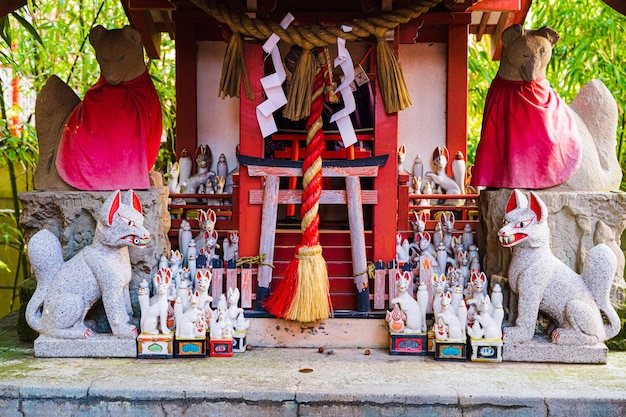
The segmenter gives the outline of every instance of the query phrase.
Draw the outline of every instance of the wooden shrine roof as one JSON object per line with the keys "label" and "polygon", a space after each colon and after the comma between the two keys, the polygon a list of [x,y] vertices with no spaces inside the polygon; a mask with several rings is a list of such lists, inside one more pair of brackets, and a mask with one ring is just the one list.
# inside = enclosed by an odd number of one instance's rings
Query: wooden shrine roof
{"label": "wooden shrine roof", "polygon": [[[259,17],[280,18],[287,12],[297,13],[299,17],[308,13],[318,17],[326,14],[337,19],[349,20],[351,18],[366,17],[391,7],[392,0],[344,0],[340,2],[325,0],[314,2],[305,2],[298,0],[234,0],[229,2],[233,8],[239,5],[239,11],[254,13]],[[491,35],[495,41],[491,43],[498,46],[500,33],[511,24],[523,23],[533,0],[445,0],[434,10],[442,12],[471,12],[470,33],[475,34],[479,40],[483,35]],[[199,10],[188,0],[121,0],[131,22],[142,34],[148,55],[152,58],[158,58],[162,33],[168,33],[173,40],[175,34],[174,28],[176,23],[173,18],[173,11],[182,11]],[[404,5],[409,0],[394,1],[394,8]],[[492,54],[496,60],[499,56],[499,48],[493,47]]]}

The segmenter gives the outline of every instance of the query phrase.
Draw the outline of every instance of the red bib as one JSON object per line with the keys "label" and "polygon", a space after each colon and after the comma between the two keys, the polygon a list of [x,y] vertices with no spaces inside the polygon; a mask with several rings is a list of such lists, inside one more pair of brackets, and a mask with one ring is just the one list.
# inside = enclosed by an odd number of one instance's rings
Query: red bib
{"label": "red bib", "polygon": [[572,112],[568,107],[550,87],[549,82],[545,79],[530,82],[505,80],[498,76],[492,82],[486,100],[481,137],[476,153],[475,162],[472,172],[471,185],[505,188],[541,189],[558,185],[572,176],[579,166],[582,156],[579,134]]}
{"label": "red bib", "polygon": [[87,91],[83,100],[71,113],[62,133],[56,160],[56,166],[60,176],[70,185],[81,190],[146,189],[150,187],[148,172],[155,163],[159,151],[162,128],[162,118],[159,98],[147,71],[133,80],[115,85],[111,85],[102,77]]}

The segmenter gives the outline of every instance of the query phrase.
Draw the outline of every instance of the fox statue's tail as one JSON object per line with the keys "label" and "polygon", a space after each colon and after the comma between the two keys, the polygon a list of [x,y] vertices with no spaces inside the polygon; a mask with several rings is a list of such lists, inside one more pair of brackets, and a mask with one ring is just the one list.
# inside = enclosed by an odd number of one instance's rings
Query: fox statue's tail
{"label": "fox statue's tail", "polygon": [[28,252],[29,258],[37,279],[37,287],[32,297],[27,306],[25,317],[30,327],[36,331],[41,333],[40,326],[41,311],[48,288],[50,284],[64,263],[61,245],[59,241],[55,235],[49,231],[44,229],[38,232],[32,236],[28,243]]}
{"label": "fox statue's tail", "polygon": [[599,309],[603,316],[607,340],[614,337],[619,333],[621,324],[619,316],[613,307],[610,301],[610,292],[612,283],[615,276],[617,265],[616,257],[612,250],[605,243],[600,243],[592,248],[586,257],[581,276],[586,285],[590,291]]}

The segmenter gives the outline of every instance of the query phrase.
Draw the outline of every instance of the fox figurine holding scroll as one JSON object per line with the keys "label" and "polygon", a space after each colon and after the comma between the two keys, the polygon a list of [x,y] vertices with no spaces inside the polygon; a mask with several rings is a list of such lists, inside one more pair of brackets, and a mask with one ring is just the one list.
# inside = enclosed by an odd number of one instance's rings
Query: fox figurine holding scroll
{"label": "fox figurine holding scroll", "polygon": [[513,249],[508,271],[510,288],[511,323],[515,325],[504,330],[504,343],[511,344],[530,341],[533,337],[539,310],[551,317],[556,327],[549,335],[553,343],[568,345],[594,345],[614,337],[620,330],[620,319],[610,302],[609,295],[617,264],[616,256],[606,244],[598,244],[590,250],[585,260],[582,274],[578,274],[553,255],[550,248],[550,233],[547,207],[535,193],[531,192],[528,199],[520,190],[514,190],[507,204],[503,225],[498,234],[501,245]]}
{"label": "fox figurine holding scroll", "polygon": [[92,243],[84,248],[68,261],[64,261],[60,242],[54,234],[44,229],[33,235],[28,244],[28,254],[37,279],[37,288],[26,308],[26,318],[29,325],[40,334],[58,338],[72,339],[87,338],[93,335],[93,331],[85,322],[86,315],[97,300],[102,299],[106,315],[114,335],[121,338],[136,338],[137,328],[130,323],[132,312],[129,289],[132,273],[129,251],[130,246],[143,247],[151,242],[150,233],[143,225],[144,219],[139,198],[130,189],[123,200],[119,190],[111,194],[104,203],[100,211]]}

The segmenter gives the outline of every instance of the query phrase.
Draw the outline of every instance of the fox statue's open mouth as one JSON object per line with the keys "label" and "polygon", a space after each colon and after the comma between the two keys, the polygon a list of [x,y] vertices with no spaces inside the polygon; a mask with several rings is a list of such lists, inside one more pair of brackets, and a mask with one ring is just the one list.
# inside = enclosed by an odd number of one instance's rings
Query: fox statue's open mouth
{"label": "fox statue's open mouth", "polygon": [[151,238],[148,236],[141,237],[134,235],[127,235],[122,238],[122,239],[132,244],[132,245],[142,247],[147,245],[151,242]]}
{"label": "fox statue's open mouth", "polygon": [[528,237],[527,236],[527,235],[523,233],[515,233],[517,234],[509,235],[499,235],[499,240],[502,246],[504,247],[508,247],[516,245],[518,243]]}

